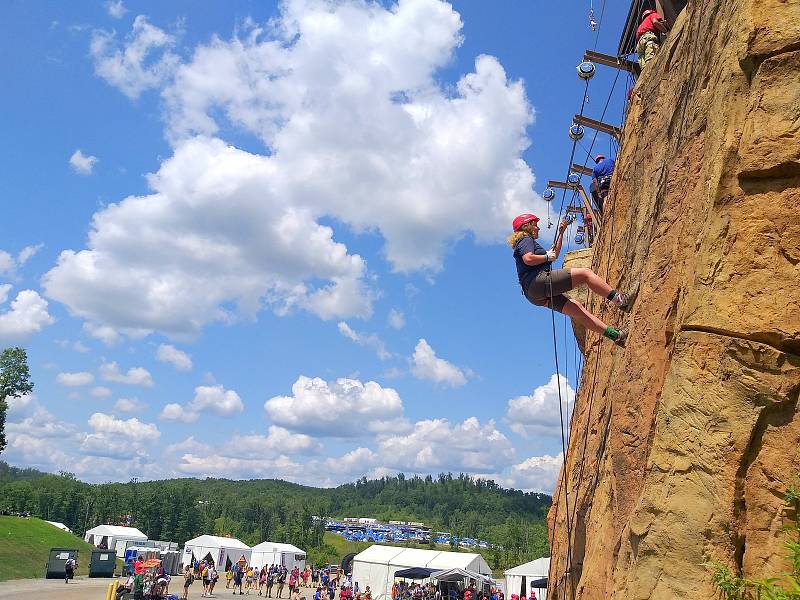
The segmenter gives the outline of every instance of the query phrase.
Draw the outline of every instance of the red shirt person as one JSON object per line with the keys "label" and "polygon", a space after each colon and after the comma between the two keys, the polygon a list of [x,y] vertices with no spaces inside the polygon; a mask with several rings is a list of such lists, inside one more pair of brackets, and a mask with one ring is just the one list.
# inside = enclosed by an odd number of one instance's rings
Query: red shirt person
{"label": "red shirt person", "polygon": [[637,43],[636,47],[636,51],[639,56],[639,64],[642,69],[648,62],[654,58],[660,47],[658,32],[664,33],[668,31],[666,23],[662,15],[654,10],[649,9],[642,12],[642,20],[636,32]]}

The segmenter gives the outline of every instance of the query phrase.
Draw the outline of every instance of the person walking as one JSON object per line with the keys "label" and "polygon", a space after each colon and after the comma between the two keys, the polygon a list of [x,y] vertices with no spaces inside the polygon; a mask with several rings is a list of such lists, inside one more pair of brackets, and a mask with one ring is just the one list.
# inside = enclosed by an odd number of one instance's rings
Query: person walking
{"label": "person walking", "polygon": [[189,565],[184,568],[183,579],[184,577],[183,587],[183,591],[181,597],[182,600],[188,600],[188,591],[190,587],[194,580],[194,576],[191,569]]}
{"label": "person walking", "polygon": [[637,282],[628,293],[619,293],[589,268],[552,269],[552,264],[557,258],[561,250],[564,232],[569,224],[566,220],[560,222],[554,246],[548,251],[536,241],[539,235],[538,216],[527,213],[516,217],[512,224],[514,231],[507,240],[515,258],[519,283],[528,301],[537,306],[551,307],[555,310],[568,316],[590,330],[601,334],[623,348],[629,333],[627,329],[616,329],[609,326],[577,302],[566,297],[564,293],[585,283],[595,293],[609,300],[615,307],[624,312],[629,312],[638,292]]}
{"label": "person walking", "polygon": [[668,29],[666,22],[663,17],[656,10],[649,9],[642,12],[642,20],[636,32],[637,41],[636,50],[640,67],[643,69],[647,63],[655,57],[660,47],[659,33],[666,33]]}
{"label": "person walking", "polygon": [[77,567],[77,563],[76,558],[70,557],[65,561],[65,584],[69,584],[69,580],[74,578],[74,574]]}

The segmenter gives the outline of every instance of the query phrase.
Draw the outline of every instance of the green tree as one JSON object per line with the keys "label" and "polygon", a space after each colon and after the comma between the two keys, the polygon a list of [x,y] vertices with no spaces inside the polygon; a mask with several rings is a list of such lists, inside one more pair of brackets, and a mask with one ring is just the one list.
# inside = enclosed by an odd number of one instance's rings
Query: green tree
{"label": "green tree", "polygon": [[8,406],[7,399],[19,397],[31,392],[33,388],[27,363],[27,356],[25,350],[19,347],[5,349],[0,356],[0,453],[6,448],[5,427],[5,419]]}
{"label": "green tree", "polygon": [[784,528],[788,538],[785,543],[787,557],[791,570],[779,576],[756,579],[745,578],[733,573],[729,567],[718,562],[710,563],[713,579],[724,600],[800,600],[800,519],[800,489],[791,485],[785,495],[785,505],[789,524]]}

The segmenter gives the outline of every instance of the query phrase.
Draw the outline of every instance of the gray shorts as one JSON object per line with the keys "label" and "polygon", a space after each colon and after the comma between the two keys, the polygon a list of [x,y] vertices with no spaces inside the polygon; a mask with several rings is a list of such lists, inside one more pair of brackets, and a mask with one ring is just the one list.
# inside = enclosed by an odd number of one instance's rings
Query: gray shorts
{"label": "gray shorts", "polygon": [[555,269],[549,272],[544,270],[539,273],[534,280],[528,287],[525,294],[527,298],[533,305],[549,307],[551,295],[553,300],[553,308],[561,313],[568,300],[564,293],[573,289],[571,273],[571,269]]}

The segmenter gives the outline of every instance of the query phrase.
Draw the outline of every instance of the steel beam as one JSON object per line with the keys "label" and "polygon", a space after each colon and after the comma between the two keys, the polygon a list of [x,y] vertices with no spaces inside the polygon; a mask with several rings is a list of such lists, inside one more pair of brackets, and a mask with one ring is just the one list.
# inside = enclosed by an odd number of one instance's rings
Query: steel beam
{"label": "steel beam", "polygon": [[620,69],[634,74],[638,76],[640,72],[640,68],[638,63],[623,58],[605,54],[590,50],[586,50],[584,54],[583,60],[606,66]]}
{"label": "steel beam", "polygon": [[588,127],[607,134],[611,135],[617,139],[621,138],[622,131],[620,128],[580,115],[575,115],[573,119],[574,123]]}
{"label": "steel beam", "polygon": [[593,172],[592,169],[576,163],[571,164],[571,171],[584,175],[591,176]]}

